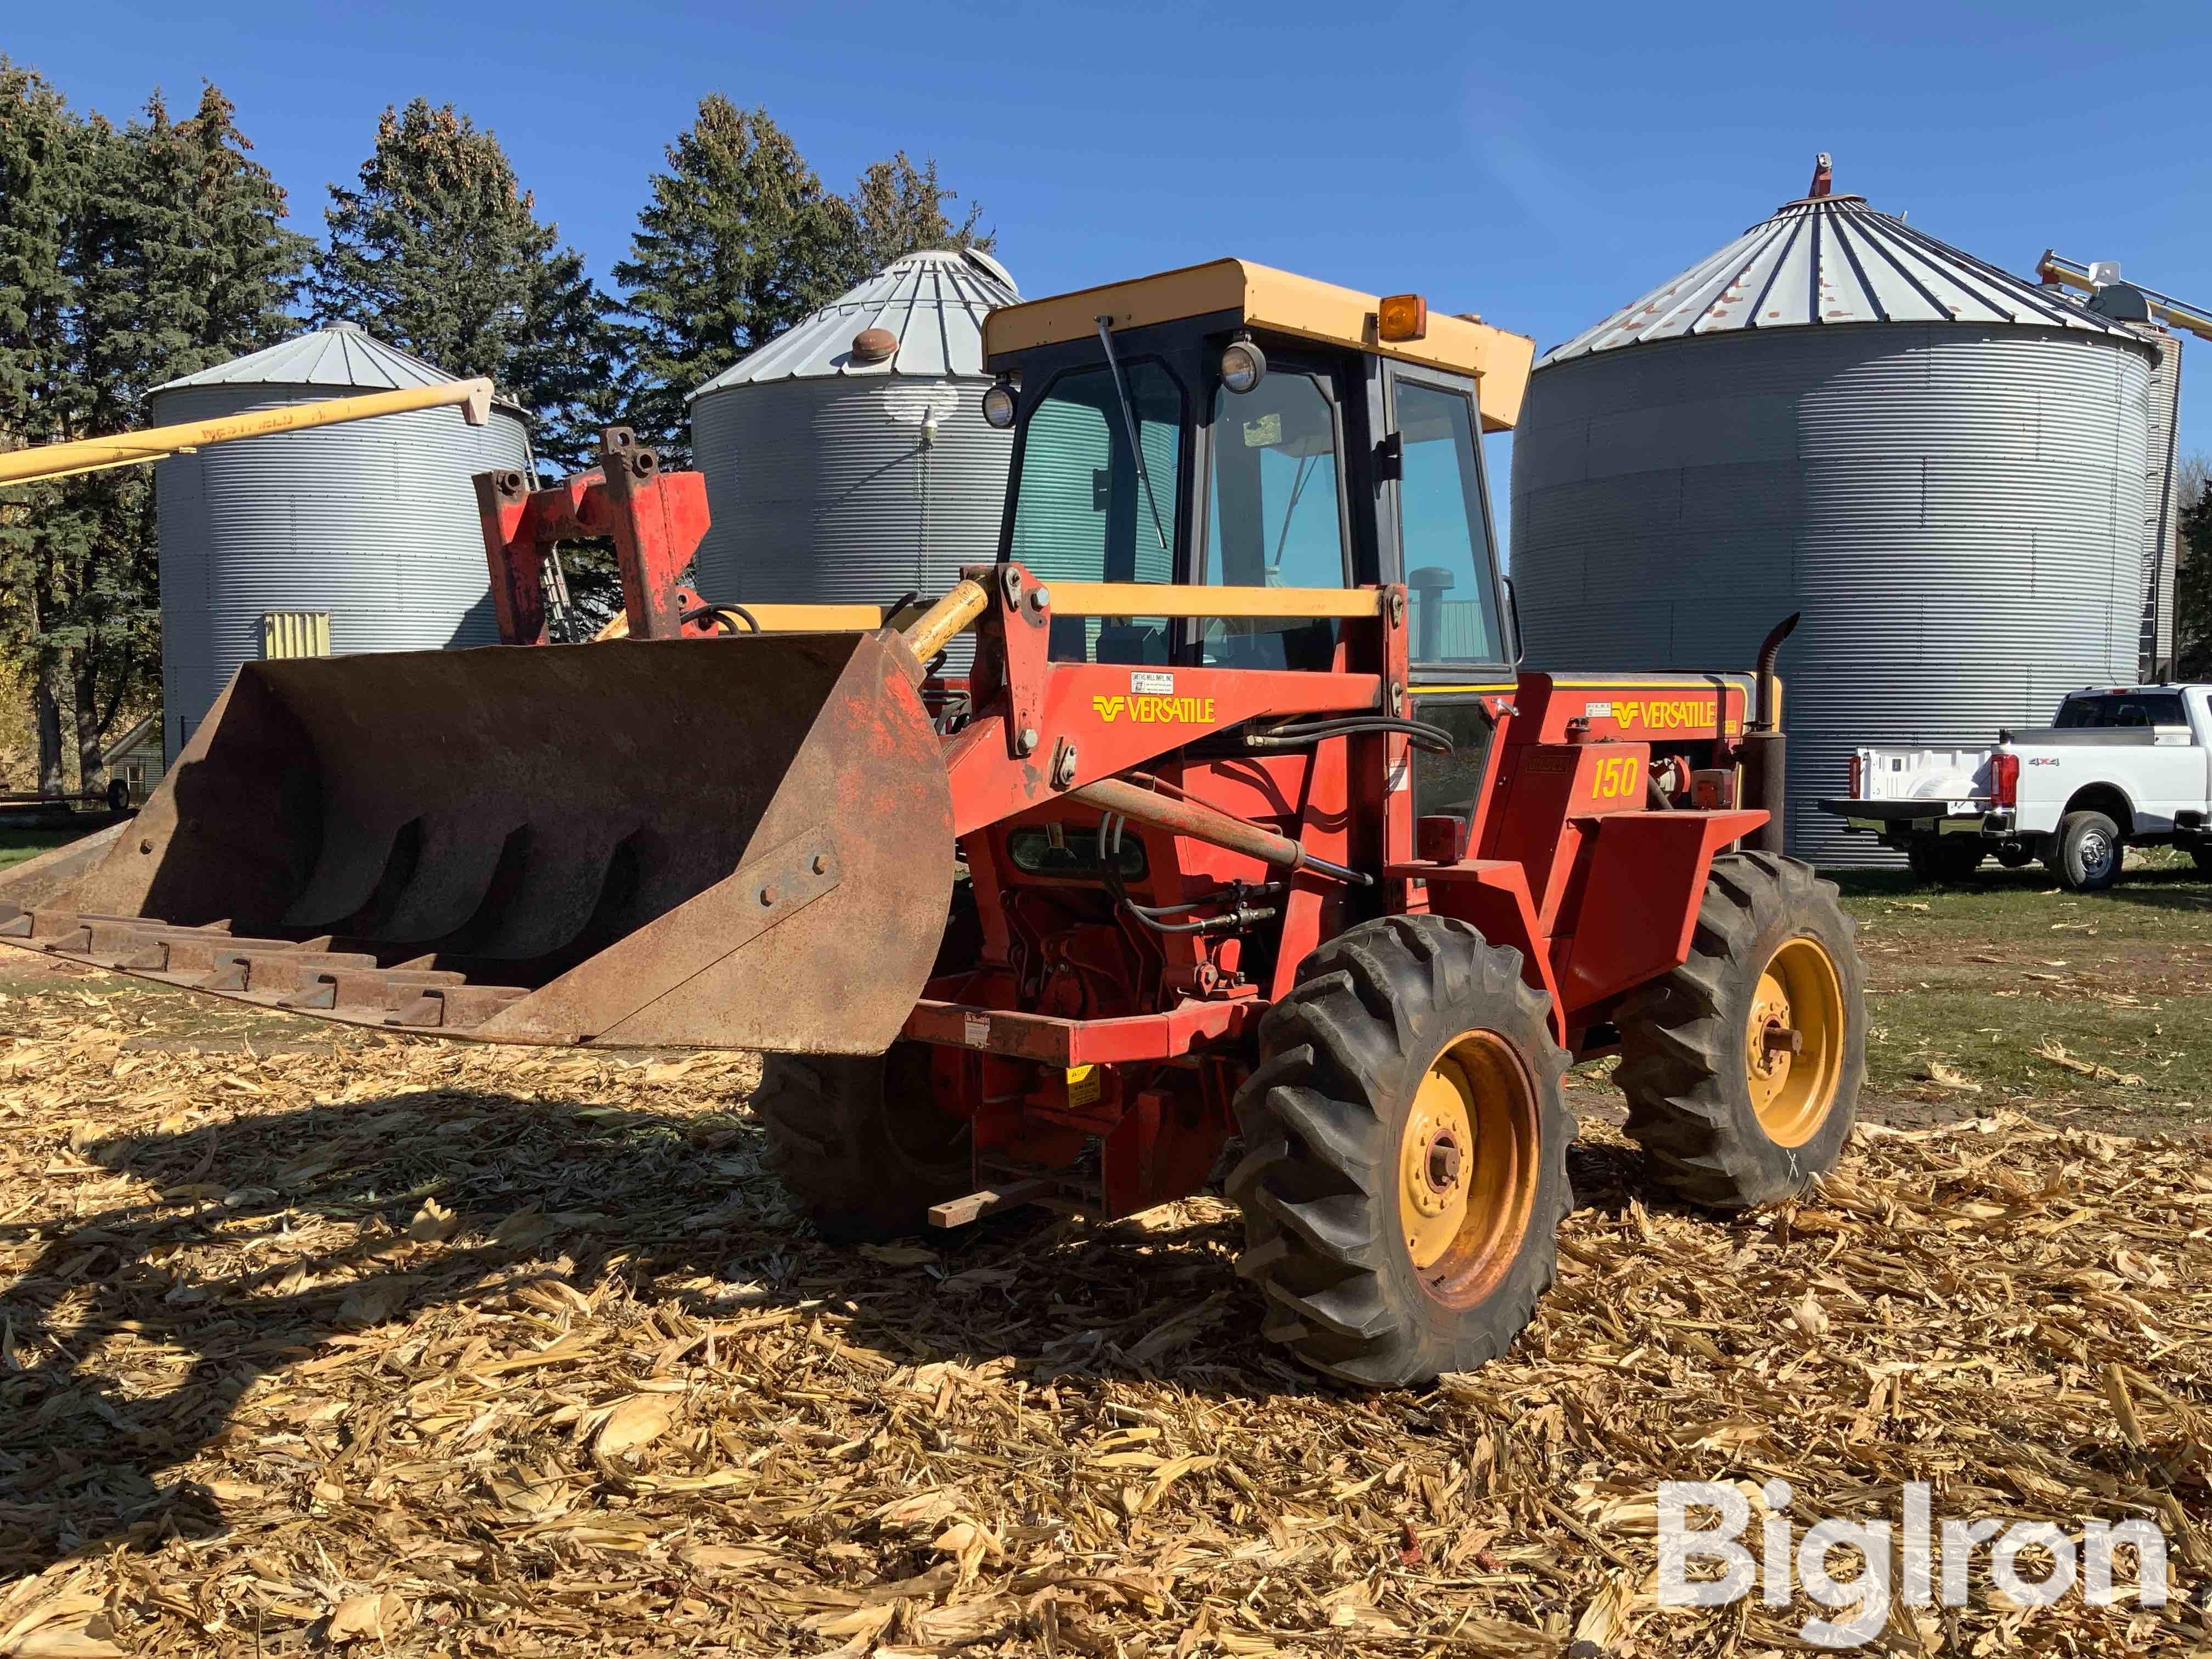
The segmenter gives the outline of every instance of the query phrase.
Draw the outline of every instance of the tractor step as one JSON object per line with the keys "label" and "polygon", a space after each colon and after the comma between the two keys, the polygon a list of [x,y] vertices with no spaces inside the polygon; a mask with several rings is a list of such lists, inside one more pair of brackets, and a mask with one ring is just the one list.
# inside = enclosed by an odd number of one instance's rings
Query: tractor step
{"label": "tractor step", "polygon": [[470,984],[462,973],[432,968],[429,957],[415,957],[384,967],[374,953],[330,948],[337,942],[327,935],[298,941],[235,936],[224,923],[188,928],[138,918],[0,906],[0,939],[60,958],[277,1010],[313,1012],[342,1021],[403,1030],[467,1032],[530,993],[524,988]]}

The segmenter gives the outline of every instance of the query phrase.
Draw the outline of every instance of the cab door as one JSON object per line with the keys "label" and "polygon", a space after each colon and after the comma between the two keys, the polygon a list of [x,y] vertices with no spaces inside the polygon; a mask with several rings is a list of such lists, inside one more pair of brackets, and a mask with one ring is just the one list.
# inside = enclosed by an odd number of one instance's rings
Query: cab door
{"label": "cab door", "polygon": [[1494,726],[1482,700],[1514,691],[1518,647],[1498,574],[1472,381],[1392,362],[1388,372],[1387,447],[1395,447],[1395,482],[1385,489],[1385,580],[1403,580],[1408,589],[1409,713],[1445,730],[1455,743],[1451,756],[1414,750],[1409,774],[1393,792],[1394,817],[1458,818],[1464,841],[1472,831],[1486,787]]}

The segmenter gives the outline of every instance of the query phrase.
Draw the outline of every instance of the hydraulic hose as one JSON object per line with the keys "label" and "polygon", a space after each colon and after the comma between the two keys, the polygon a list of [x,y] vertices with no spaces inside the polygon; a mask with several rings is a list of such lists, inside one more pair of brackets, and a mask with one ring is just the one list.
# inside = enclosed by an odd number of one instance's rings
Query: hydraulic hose
{"label": "hydraulic hose", "polygon": [[1172,799],[1121,779],[1103,779],[1070,792],[1068,796],[1125,817],[1205,841],[1290,870],[1308,869],[1352,885],[1372,886],[1372,877],[1310,854],[1297,842],[1194,800]]}

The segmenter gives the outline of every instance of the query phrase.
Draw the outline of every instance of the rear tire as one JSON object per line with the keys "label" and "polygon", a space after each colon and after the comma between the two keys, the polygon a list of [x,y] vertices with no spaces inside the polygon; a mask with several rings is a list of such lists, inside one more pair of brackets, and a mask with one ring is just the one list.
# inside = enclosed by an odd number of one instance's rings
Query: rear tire
{"label": "rear tire", "polygon": [[972,1189],[969,1125],[939,1111],[930,1094],[930,1052],[927,1045],[901,1042],[882,1057],[769,1054],[755,1108],[766,1130],[768,1162],[825,1239],[838,1243],[878,1243],[923,1231],[928,1207]]}
{"label": "rear tire", "polygon": [[1909,842],[1906,850],[1909,866],[1916,878],[1924,882],[1964,882],[1979,867],[1987,851],[1978,837],[1961,836],[1917,836]]}
{"label": "rear tire", "polygon": [[1435,916],[1395,916],[1359,925],[1313,952],[1301,966],[1298,986],[1261,1021],[1261,1063],[1239,1092],[1237,1107],[1249,1151],[1230,1177],[1227,1194],[1243,1210],[1249,1243],[1237,1270],[1267,1297],[1264,1334],[1322,1372],[1368,1388],[1410,1385],[1488,1362],[1510,1346],[1556,1274],[1556,1228],[1571,1204],[1565,1152],[1574,1129],[1560,1094],[1566,1055],[1552,1040],[1546,997],[1523,982],[1520,952],[1491,945],[1470,925]]}
{"label": "rear tire", "polygon": [[[1683,1200],[1717,1209],[1738,1209],[1790,1196],[1836,1164],[1853,1123],[1864,1073],[1865,1016],[1863,965],[1854,945],[1855,925],[1836,903],[1836,889],[1801,861],[1751,852],[1715,858],[1686,962],[1627,1000],[1616,1018],[1624,1059],[1616,1077],[1631,1108],[1626,1131],[1644,1146],[1661,1182]],[[1804,1046],[1796,1053],[1769,1045],[1794,1030]]]}
{"label": "rear tire", "polygon": [[2198,872],[2212,876],[2212,844],[2198,843],[2192,846],[2188,849]]}
{"label": "rear tire", "polygon": [[2111,886],[2118,878],[2125,853],[2118,824],[2109,817],[2098,811],[2069,812],[2061,818],[2045,865],[2063,888],[2078,892],[2099,891]]}

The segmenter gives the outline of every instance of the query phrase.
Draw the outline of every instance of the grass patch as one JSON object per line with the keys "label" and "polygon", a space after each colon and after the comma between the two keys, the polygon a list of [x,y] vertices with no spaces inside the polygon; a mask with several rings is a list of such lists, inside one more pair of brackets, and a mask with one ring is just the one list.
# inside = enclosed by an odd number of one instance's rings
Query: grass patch
{"label": "grass patch", "polygon": [[0,870],[18,864],[77,839],[89,831],[71,828],[46,829],[0,826]]}
{"label": "grass patch", "polygon": [[[2170,1109],[2185,1117],[2212,1108],[2212,996],[2176,996],[2120,1006],[2100,999],[2009,989],[1954,971],[1934,970],[1925,985],[1876,992],[1869,998],[1869,1077],[1875,1088],[1892,1092],[1929,1092],[1934,1061],[1954,1076],[1980,1085],[1979,1095],[1991,1100],[2010,1096],[2081,1097],[2137,1110]],[[2083,1074],[2048,1057],[2054,1045],[2078,1063],[2104,1068],[2101,1074]],[[1933,1093],[1972,1098],[1977,1091],[1936,1083]]]}
{"label": "grass patch", "polygon": [[1904,872],[1848,872],[1833,873],[1846,909],[1871,928],[1897,939],[1990,945],[2035,943],[2045,955],[2064,955],[2070,939],[2212,945],[2212,880],[2188,864],[2129,871],[2118,884],[2099,894],[2075,894],[2063,890],[2039,866],[2010,872],[1990,866],[1965,884],[1924,884]]}
{"label": "grass patch", "polygon": [[[2039,866],[2012,872],[1989,866],[1966,883],[1923,884],[1901,871],[1838,872],[1843,906],[1859,921],[1869,986],[1869,1079],[1877,1092],[1966,1107],[2030,1097],[2039,1103],[2074,1103],[2150,1127],[2212,1118],[2212,882],[2184,857],[2136,858],[2115,888],[2087,896],[2062,890]],[[2052,1061],[2052,1044],[2094,1070],[2087,1073]]]}

